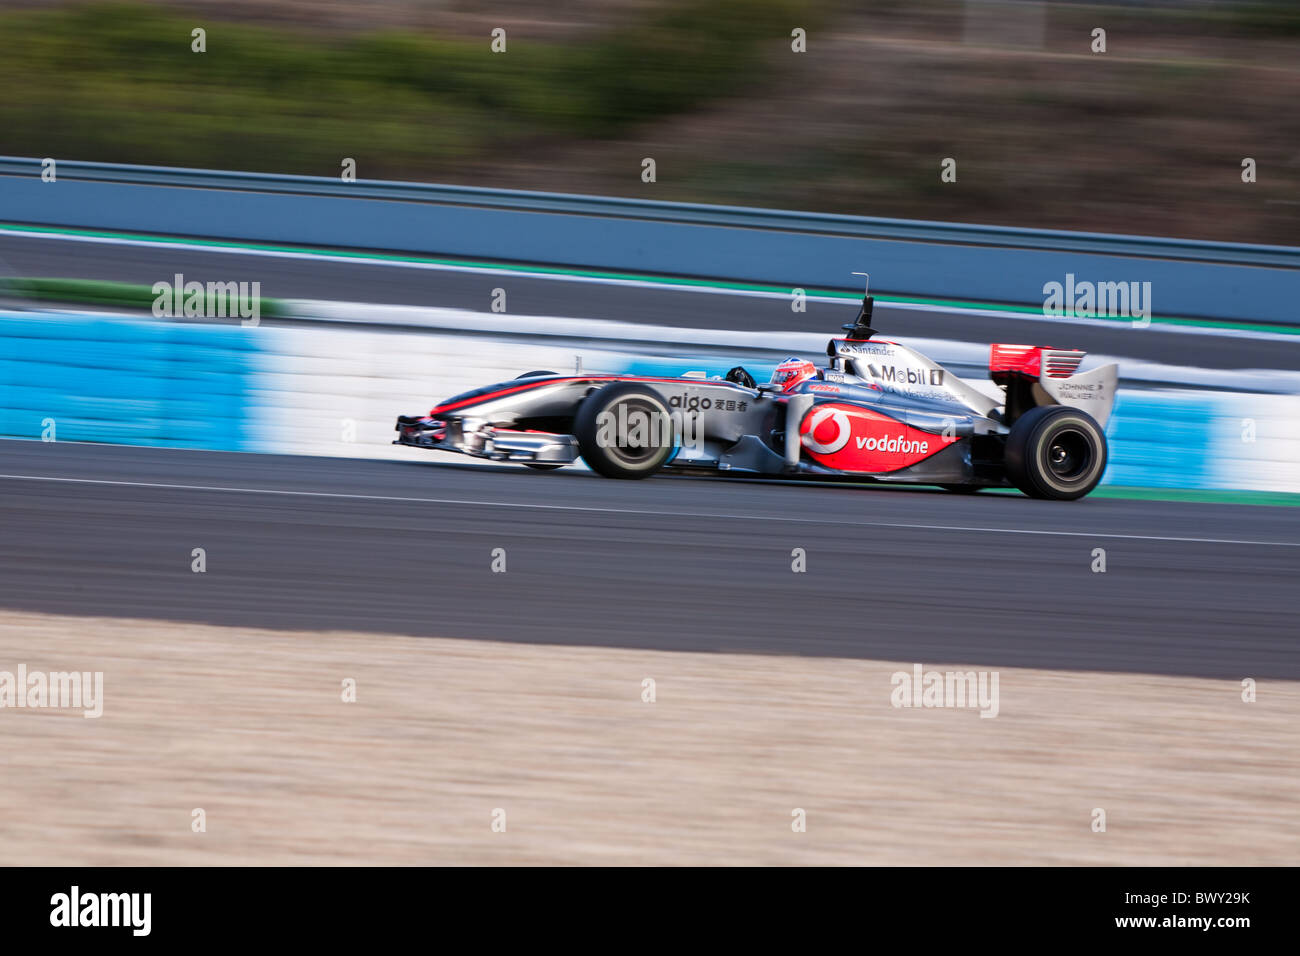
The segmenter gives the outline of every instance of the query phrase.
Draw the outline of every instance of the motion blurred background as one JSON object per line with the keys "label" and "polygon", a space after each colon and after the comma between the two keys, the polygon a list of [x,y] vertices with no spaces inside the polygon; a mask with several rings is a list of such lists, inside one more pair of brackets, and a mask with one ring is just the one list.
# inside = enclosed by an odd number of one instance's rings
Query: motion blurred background
{"label": "motion blurred background", "polygon": [[[1178,0],[1101,4],[972,0],[881,0],[864,4],[826,0],[559,0],[551,3],[400,0],[362,4],[329,0],[115,3],[45,2],[0,3],[0,152],[12,155],[337,176],[341,157],[355,157],[359,176],[901,217],[1270,243],[1300,242],[1300,5],[1288,1]],[[945,188],[936,171],[945,156],[958,157],[961,189]],[[1262,172],[1253,189],[1239,189],[1241,158],[1255,158]],[[198,57],[182,41],[196,26],[209,29],[208,54]],[[507,55],[488,55],[491,30],[507,26]],[[652,187],[640,180],[641,158],[654,157],[662,173]],[[792,55],[790,33],[805,29],[808,54]],[[1106,53],[1092,53],[1092,30],[1106,29]]]}
{"label": "motion blurred background", "polygon": [[[77,3],[0,1],[0,307],[0,445],[0,668],[105,673],[103,721],[52,709],[0,714],[0,864],[453,863],[1291,864],[1297,858],[1299,659],[1294,634],[1300,492],[1300,251],[1149,242],[1143,236],[1300,246],[1300,3],[1217,0],[1094,4],[984,0],[455,0]],[[394,416],[533,368],[664,375],[745,365],[761,375],[792,352],[814,357],[857,309],[859,269],[872,269],[878,326],[967,378],[986,378],[990,342],[1048,342],[1121,367],[1106,482],[1079,503],[1030,501],[1009,488],[976,495],[675,477],[634,483],[457,461],[391,445]],[[996,721],[968,709],[910,710],[890,705],[891,675],[920,665],[995,668],[1005,697]],[[1073,275],[1149,285],[1148,323],[1045,315],[1038,290]],[[159,317],[154,284],[256,283],[263,322],[245,327],[228,313]],[[646,211],[656,200],[1122,234],[1100,238],[889,223],[676,210],[665,219]],[[77,170],[76,160],[318,176],[297,195],[255,178]],[[489,197],[363,181],[395,180],[637,198],[638,204]],[[489,829],[494,808],[509,808],[509,834]],[[340,702],[339,681],[356,679],[357,704]],[[791,808],[807,809],[808,832],[791,832]],[[489,568],[496,547],[509,552],[508,576]],[[339,181],[343,158],[355,158],[358,183]],[[939,179],[945,157],[958,160],[956,185]],[[1109,834],[1090,826],[1097,807],[1112,815]]]}

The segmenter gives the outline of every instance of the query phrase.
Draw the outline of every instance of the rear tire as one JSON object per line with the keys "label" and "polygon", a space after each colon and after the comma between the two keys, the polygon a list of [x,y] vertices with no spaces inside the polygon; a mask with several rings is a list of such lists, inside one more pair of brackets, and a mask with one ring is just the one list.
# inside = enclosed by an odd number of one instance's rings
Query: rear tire
{"label": "rear tire", "polygon": [[[645,385],[625,382],[609,384],[594,392],[582,402],[574,419],[574,431],[582,458],[593,471],[610,478],[637,479],[649,477],[658,471],[673,455],[672,431],[668,432],[669,444],[662,444],[664,425],[672,421],[667,405],[657,392]],[[645,440],[640,440],[637,427],[637,413],[646,417]],[[627,423],[626,434],[622,434],[621,423]]]}
{"label": "rear tire", "polygon": [[1031,497],[1061,500],[1075,500],[1094,490],[1104,473],[1107,461],[1107,443],[1101,428],[1090,415],[1067,406],[1040,406],[1031,409],[1016,420],[1007,439],[1005,456],[1007,476],[1014,485]]}

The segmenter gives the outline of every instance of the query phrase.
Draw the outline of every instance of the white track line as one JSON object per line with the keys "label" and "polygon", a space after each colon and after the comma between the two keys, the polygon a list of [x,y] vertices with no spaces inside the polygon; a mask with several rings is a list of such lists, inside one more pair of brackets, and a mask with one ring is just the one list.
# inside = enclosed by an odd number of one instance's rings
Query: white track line
{"label": "white track line", "polygon": [[707,518],[883,528],[1042,536],[1054,536],[1171,542],[1240,545],[1267,547],[1300,547],[1300,542],[1279,542],[1239,539],[1228,539],[986,527],[805,518],[763,514],[742,514],[719,512],[693,512],[491,501],[468,499],[412,497],[307,491],[291,489],[270,489],[123,481],[45,476],[0,474],[0,479],[159,489],[394,502],[418,504],[437,504],[605,514],[627,514],[658,517]]}
{"label": "white track line", "polygon": [[[790,293],[739,289],[717,286],[662,282],[612,277],[577,275],[565,272],[537,271],[505,264],[498,266],[477,266],[373,257],[362,255],[336,255],[302,251],[278,250],[228,245],[98,236],[86,236],[4,229],[0,229],[0,237],[12,236],[117,245],[303,260],[490,275],[509,274],[517,277],[641,288],[765,298],[790,299]],[[861,297],[828,297],[812,296],[813,301],[856,305],[861,303]]]}
{"label": "white track line", "polygon": [[[522,278],[574,282],[645,289],[758,298],[789,299],[791,293],[621,278],[570,274],[565,272],[541,272],[513,266],[474,266],[370,257],[362,255],[329,255],[311,252],[264,249],[227,245],[100,236],[87,236],[20,230],[0,229],[0,238],[8,236],[266,257],[490,275],[509,275]],[[1130,323],[1094,318],[1067,318],[996,309],[881,301],[879,307],[1069,325],[1077,324],[1116,329],[1129,328]],[[1300,336],[1241,329],[1214,327],[1194,327],[1154,322],[1138,330],[1172,333],[1295,342]],[[810,295],[810,300],[817,303],[859,305],[860,297]]]}

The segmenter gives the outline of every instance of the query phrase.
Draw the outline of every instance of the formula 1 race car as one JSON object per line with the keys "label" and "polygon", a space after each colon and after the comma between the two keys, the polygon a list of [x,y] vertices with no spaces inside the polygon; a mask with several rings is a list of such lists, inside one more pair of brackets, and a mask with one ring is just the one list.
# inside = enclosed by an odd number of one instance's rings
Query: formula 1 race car
{"label": "formula 1 race car", "polygon": [[1013,485],[1034,498],[1078,499],[1096,487],[1106,467],[1107,445],[1103,430],[1113,406],[1118,370],[1113,364],[1076,374],[1085,352],[1024,345],[993,344],[989,364],[990,385],[978,388],[904,345],[879,339],[870,325],[873,299],[868,295],[845,337],[830,339],[825,368],[797,358],[781,363],[770,382],[759,385],[741,366],[710,380],[704,372],[688,372],[676,378],[538,371],[449,398],[423,416],[399,416],[395,444],[448,451],[550,471],[582,458],[593,471],[612,478],[646,478],[662,470],[700,474],[929,484],[960,492]]}

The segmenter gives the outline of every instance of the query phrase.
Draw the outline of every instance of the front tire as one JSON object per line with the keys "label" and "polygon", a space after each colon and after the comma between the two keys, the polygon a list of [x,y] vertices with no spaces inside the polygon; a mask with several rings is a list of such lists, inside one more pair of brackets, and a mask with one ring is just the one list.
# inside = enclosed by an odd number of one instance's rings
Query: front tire
{"label": "front tire", "polygon": [[637,479],[651,477],[670,459],[674,450],[671,414],[665,402],[653,389],[639,383],[624,382],[607,384],[582,401],[574,420],[574,431],[582,458],[593,471],[610,478]]}
{"label": "front tire", "polygon": [[1101,428],[1090,415],[1067,406],[1039,406],[1030,410],[1015,421],[1008,437],[1005,456],[1007,475],[1014,485],[1031,497],[1061,500],[1077,500],[1092,491],[1100,481],[1107,463],[1107,443]]}

